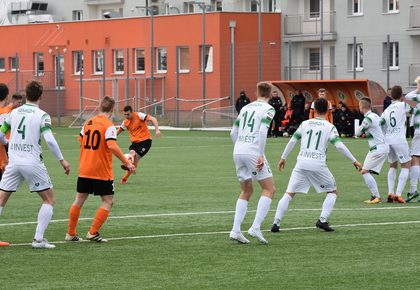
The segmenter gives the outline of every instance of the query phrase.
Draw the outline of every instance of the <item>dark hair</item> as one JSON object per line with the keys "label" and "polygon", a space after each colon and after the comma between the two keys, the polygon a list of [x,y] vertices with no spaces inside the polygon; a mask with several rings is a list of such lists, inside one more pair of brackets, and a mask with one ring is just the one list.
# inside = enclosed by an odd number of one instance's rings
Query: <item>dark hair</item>
{"label": "dark hair", "polygon": [[269,98],[271,93],[271,86],[267,83],[263,83],[263,82],[258,84],[258,96],[262,97]]}
{"label": "dark hair", "polygon": [[129,105],[128,105],[124,107],[123,110],[125,112],[133,112],[133,108]]}
{"label": "dark hair", "polygon": [[391,90],[391,98],[395,100],[400,100],[403,95],[402,87],[397,85],[395,86],[393,86]]}
{"label": "dark hair", "polygon": [[7,98],[8,94],[9,94],[9,90],[6,84],[2,83],[0,83],[0,101],[2,101]]}
{"label": "dark hair", "polygon": [[12,96],[12,99],[17,100],[22,100],[23,99],[23,95],[18,93],[14,93]]}
{"label": "dark hair", "polygon": [[34,80],[30,80],[26,87],[26,97],[29,101],[34,102],[38,101],[42,95],[43,91],[43,87],[41,83],[41,82]]}
{"label": "dark hair", "polygon": [[100,107],[100,111],[106,113],[112,112],[114,108],[115,102],[115,101],[112,97],[106,96],[101,100]]}
{"label": "dark hair", "polygon": [[314,104],[315,110],[318,114],[326,114],[328,110],[328,101],[326,99],[322,98],[318,98],[315,102]]}

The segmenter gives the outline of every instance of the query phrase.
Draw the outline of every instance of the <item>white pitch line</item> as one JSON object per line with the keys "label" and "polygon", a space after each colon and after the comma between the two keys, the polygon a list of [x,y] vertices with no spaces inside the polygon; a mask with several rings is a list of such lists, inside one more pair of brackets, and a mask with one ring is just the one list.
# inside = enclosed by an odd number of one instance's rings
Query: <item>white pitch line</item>
{"label": "white pitch line", "polygon": [[[167,213],[145,214],[135,215],[115,216],[111,216],[107,219],[126,219],[143,218],[166,217],[186,216],[209,215],[215,215],[232,214],[236,211],[209,211],[207,212],[191,212]],[[333,211],[353,211],[376,210],[389,210],[412,209],[420,209],[420,206],[396,206],[396,207],[360,208],[338,208]],[[0,224],[0,227],[14,226],[27,225],[37,224],[37,221],[29,221],[27,222],[22,222],[6,223]],[[318,208],[316,209],[312,209],[291,209],[288,211],[322,211]],[[55,223],[68,222],[68,219],[57,219],[55,220],[51,220],[50,223]],[[94,218],[79,218],[79,221],[91,220]],[[247,212],[254,212],[257,210],[250,210]],[[274,213],[274,209],[269,211]]]}
{"label": "white pitch line", "polygon": [[[231,233],[228,231],[219,231],[217,232],[206,232],[184,233],[167,234],[153,235],[135,236],[127,237],[123,237],[107,238],[108,241],[131,240],[144,239],[166,238],[179,237],[202,236],[216,235],[227,234]],[[353,227],[374,226],[402,225],[413,224],[420,224],[420,221],[405,221],[401,222],[387,222],[350,224],[336,225],[332,226],[335,228]],[[304,230],[317,229],[313,226],[309,227],[302,227],[286,228],[282,228],[281,231],[293,231]],[[31,246],[31,243],[18,243],[16,244],[10,244],[10,246]],[[70,244],[72,242],[60,241],[50,242],[53,244],[62,244],[66,243]],[[268,232],[271,230],[261,230],[264,232]],[[82,242],[91,242],[89,241],[83,240]]]}

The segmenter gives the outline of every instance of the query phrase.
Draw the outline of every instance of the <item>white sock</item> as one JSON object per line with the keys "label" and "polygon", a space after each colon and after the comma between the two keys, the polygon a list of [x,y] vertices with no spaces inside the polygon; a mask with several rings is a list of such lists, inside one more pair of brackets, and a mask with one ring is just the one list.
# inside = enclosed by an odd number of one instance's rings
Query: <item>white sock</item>
{"label": "white sock", "polygon": [[370,173],[367,173],[362,175],[364,179],[364,180],[371,192],[373,196],[380,198],[380,196],[377,184],[374,178]]}
{"label": "white sock", "polygon": [[394,193],[395,183],[396,176],[397,172],[397,169],[393,168],[390,168],[388,172],[388,193]]}
{"label": "white sock", "polygon": [[417,183],[419,178],[420,170],[420,166],[416,165],[410,167],[410,193],[415,193],[413,192],[417,191]]}
{"label": "white sock", "polygon": [[44,233],[52,217],[53,213],[53,206],[49,204],[42,204],[38,214],[38,223],[34,239],[38,241],[42,240],[44,235]]}
{"label": "white sock", "polygon": [[337,195],[333,193],[327,193],[327,194],[322,207],[322,211],[320,217],[320,221],[324,223],[325,222],[327,222],[329,217],[331,214],[336,201]]}
{"label": "white sock", "polygon": [[407,180],[409,176],[409,169],[407,168],[401,168],[400,175],[399,175],[397,188],[396,195],[400,197],[405,187]]}
{"label": "white sock", "polygon": [[242,199],[238,199],[236,204],[236,208],[235,213],[233,226],[232,231],[236,232],[240,232],[241,230],[241,225],[243,221],[246,214],[247,210],[248,201]]}
{"label": "white sock", "polygon": [[289,203],[292,199],[292,198],[289,194],[285,193],[278,203],[278,204],[275,216],[274,223],[275,224],[279,226],[280,226],[281,220],[288,209]]}
{"label": "white sock", "polygon": [[265,218],[270,208],[270,207],[272,200],[272,199],[266,196],[261,196],[258,203],[256,214],[252,227],[255,229],[260,229],[261,225]]}

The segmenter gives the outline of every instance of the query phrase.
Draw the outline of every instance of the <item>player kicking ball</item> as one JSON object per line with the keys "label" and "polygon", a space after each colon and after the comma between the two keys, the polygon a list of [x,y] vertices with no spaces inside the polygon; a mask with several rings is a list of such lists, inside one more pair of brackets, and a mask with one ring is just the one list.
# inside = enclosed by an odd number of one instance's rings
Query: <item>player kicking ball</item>
{"label": "player kicking ball", "polygon": [[319,220],[316,223],[316,227],[328,232],[333,231],[328,222],[337,198],[337,191],[335,179],[329,170],[326,163],[327,145],[330,143],[353,163],[357,170],[362,169],[361,165],[342,142],[334,125],[328,122],[325,118],[328,111],[328,101],[319,97],[314,104],[317,118],[305,121],[301,124],[288,143],[278,164],[279,171],[285,168],[287,158],[299,140],[301,141],[300,151],[297,158],[297,162],[292,172],[286,192],[283,197],[279,201],[275,216],[274,223],[271,229],[272,232],[279,232],[281,221],[288,208],[290,202],[297,193],[307,193],[312,185],[318,193],[325,192],[327,193]]}
{"label": "player kicking ball", "polygon": [[[130,140],[132,143],[129,148],[129,153],[132,157],[133,163],[136,168],[141,158],[142,158],[147,154],[150,149],[152,145],[152,139],[151,134],[148,128],[148,124],[149,120],[153,125],[155,129],[155,133],[156,137],[160,137],[160,132],[158,122],[156,118],[152,116],[139,112],[133,112],[132,106],[125,106],[123,110],[124,115],[126,119],[123,122],[117,132],[117,136],[124,131],[128,130],[130,136]],[[131,174],[128,170],[125,175],[119,182],[124,185]],[[121,168],[127,171],[127,169],[123,164]]]}
{"label": "player kicking ball", "polygon": [[381,203],[381,199],[377,184],[372,174],[376,174],[379,175],[385,161],[388,159],[389,147],[385,142],[385,138],[380,124],[381,118],[376,114],[371,111],[371,99],[364,97],[359,102],[359,107],[360,111],[364,116],[363,122],[356,132],[357,137],[365,134],[368,140],[369,147],[369,151],[365,159],[361,173],[363,178],[371,192],[371,198],[364,203],[373,204]]}
{"label": "player kicking ball", "polygon": [[268,129],[275,114],[274,108],[268,104],[271,93],[271,86],[266,83],[259,83],[257,101],[251,103],[242,108],[235,122],[230,134],[234,145],[233,157],[236,169],[236,173],[240,183],[241,192],[236,205],[233,227],[230,233],[230,239],[245,244],[250,242],[245,238],[241,231],[241,225],[245,217],[247,210],[248,202],[253,192],[253,179],[257,180],[262,190],[254,221],[247,233],[251,236],[257,238],[260,243],[267,244],[268,242],[262,234],[260,228],[269,210],[275,191],[274,183],[272,173],[264,154]]}

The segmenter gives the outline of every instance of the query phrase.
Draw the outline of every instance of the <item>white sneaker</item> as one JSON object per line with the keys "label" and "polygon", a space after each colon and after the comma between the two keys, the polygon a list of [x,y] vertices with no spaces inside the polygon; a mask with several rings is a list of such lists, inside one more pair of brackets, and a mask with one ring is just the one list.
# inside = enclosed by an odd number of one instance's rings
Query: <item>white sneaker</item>
{"label": "white sneaker", "polygon": [[33,239],[32,244],[32,248],[41,249],[52,249],[56,247],[55,245],[49,243],[46,239],[42,239],[41,241],[36,241],[38,240]]}
{"label": "white sneaker", "polygon": [[86,239],[92,241],[100,243],[104,243],[109,241],[108,240],[101,237],[101,234],[100,236],[99,232],[93,235],[88,232],[86,236]]}
{"label": "white sneaker", "polygon": [[260,243],[264,244],[268,244],[268,242],[264,237],[261,232],[260,229],[255,229],[252,227],[250,227],[248,231],[248,233],[249,235],[258,239]]}
{"label": "white sneaker", "polygon": [[243,236],[242,232],[237,232],[231,231],[229,236],[231,240],[234,240],[238,242],[243,244],[247,244],[251,242]]}
{"label": "white sneaker", "polygon": [[66,233],[65,240],[65,241],[74,242],[80,242],[84,240],[77,235],[78,234],[72,235],[74,236],[67,234],[69,233]]}

